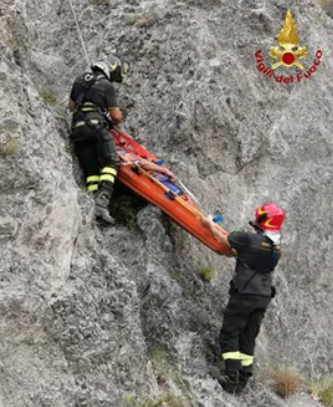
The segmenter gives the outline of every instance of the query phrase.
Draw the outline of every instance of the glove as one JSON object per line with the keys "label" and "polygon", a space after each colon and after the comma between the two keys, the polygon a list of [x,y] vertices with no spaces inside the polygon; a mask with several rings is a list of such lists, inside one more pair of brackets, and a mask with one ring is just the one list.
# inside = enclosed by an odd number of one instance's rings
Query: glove
{"label": "glove", "polygon": [[230,287],[229,290],[228,294],[231,295],[236,294],[238,291],[237,287],[234,281],[235,280],[231,280],[229,284]]}
{"label": "glove", "polygon": [[276,295],[276,288],[277,287],[273,286],[271,288],[271,298],[274,298]]}

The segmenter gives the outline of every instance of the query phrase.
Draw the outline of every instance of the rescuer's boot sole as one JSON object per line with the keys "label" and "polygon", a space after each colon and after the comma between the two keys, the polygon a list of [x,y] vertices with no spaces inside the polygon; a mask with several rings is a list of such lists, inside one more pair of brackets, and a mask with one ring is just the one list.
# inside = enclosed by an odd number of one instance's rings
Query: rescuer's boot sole
{"label": "rescuer's boot sole", "polygon": [[116,223],[115,219],[109,214],[108,209],[97,205],[95,207],[95,213],[96,219],[99,219],[106,223],[110,225],[115,225]]}
{"label": "rescuer's boot sole", "polygon": [[110,225],[115,225],[116,222],[114,218],[109,214],[108,207],[109,202],[110,198],[109,199],[109,194],[103,191],[99,191],[95,197],[95,215],[97,219],[100,219],[106,223]]}

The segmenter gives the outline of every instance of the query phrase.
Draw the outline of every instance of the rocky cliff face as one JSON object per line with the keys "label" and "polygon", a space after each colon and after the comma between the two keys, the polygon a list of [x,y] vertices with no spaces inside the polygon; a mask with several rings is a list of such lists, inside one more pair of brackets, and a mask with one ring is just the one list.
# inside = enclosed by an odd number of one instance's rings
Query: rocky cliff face
{"label": "rocky cliff face", "polygon": [[[116,52],[130,64],[127,82],[118,90],[129,133],[166,160],[202,202],[207,211],[221,210],[226,216],[225,228],[244,226],[253,215],[253,208],[267,198],[279,202],[288,213],[284,231],[284,256],[275,275],[279,296],[273,301],[258,341],[256,383],[238,399],[225,393],[207,372],[218,356],[216,340],[222,317],[233,260],[218,257],[171,223],[155,208],[147,206],[139,211],[135,227],[100,228],[93,220],[91,199],[84,193],[79,171],[69,145],[65,106],[74,76],[85,69],[86,62],[68,0],[0,0],[0,107],[0,245],[0,407],[73,406],[77,407],[122,406],[281,406],[316,405],[305,394],[285,402],[277,397],[262,378],[269,367],[278,363],[296,369],[308,382],[328,375],[332,364],[332,224],[333,88],[331,84],[333,27],[333,4],[329,1],[306,0],[293,6],[301,43],[310,47],[306,65],[310,67],[319,47],[323,53],[320,66],[310,79],[287,86],[267,78],[256,69],[255,51],[273,46],[289,3],[274,1],[175,0],[141,1],[72,0],[89,56],[92,60]],[[199,272],[209,264],[216,272],[211,282],[203,282]]]}

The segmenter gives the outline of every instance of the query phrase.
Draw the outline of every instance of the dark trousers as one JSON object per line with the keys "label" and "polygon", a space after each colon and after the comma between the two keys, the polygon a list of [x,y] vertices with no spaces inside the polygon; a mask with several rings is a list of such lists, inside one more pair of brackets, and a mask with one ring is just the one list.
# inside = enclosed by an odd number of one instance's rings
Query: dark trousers
{"label": "dark trousers", "polygon": [[257,296],[253,295],[242,296],[238,294],[232,294],[230,298],[225,310],[224,317],[219,339],[222,356],[226,363],[226,368],[232,371],[244,369],[252,373],[252,368],[254,359],[255,341],[260,329],[267,308],[271,299],[270,297]]}
{"label": "dark trousers", "polygon": [[116,146],[113,138],[107,129],[100,124],[96,126],[90,126],[84,125],[73,129],[72,134],[72,139],[77,157],[86,179],[87,187],[87,191],[95,191],[99,189],[104,189],[109,191],[110,198],[112,193],[114,180],[119,164],[119,158],[116,150]]}

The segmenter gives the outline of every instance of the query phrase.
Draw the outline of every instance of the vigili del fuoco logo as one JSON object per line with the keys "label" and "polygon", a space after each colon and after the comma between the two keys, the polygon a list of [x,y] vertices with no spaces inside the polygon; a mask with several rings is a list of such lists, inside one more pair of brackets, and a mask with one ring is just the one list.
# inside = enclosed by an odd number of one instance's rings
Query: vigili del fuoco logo
{"label": "vigili del fuoco logo", "polygon": [[[261,48],[255,52],[256,62],[256,66],[259,71],[268,78],[275,79],[278,83],[289,84],[300,82],[309,79],[316,71],[321,62],[322,54],[322,50],[318,49],[316,53],[315,58],[311,66],[306,64],[306,57],[308,57],[308,50],[306,46],[300,46],[296,25],[293,19],[290,9],[289,9],[286,14],[281,31],[278,35],[277,40],[278,46],[271,46],[268,55],[274,60],[270,66],[266,66],[264,62],[263,50]],[[282,74],[280,70],[278,71],[280,67],[284,68],[284,73],[292,67],[296,67],[300,71],[294,74]]]}

